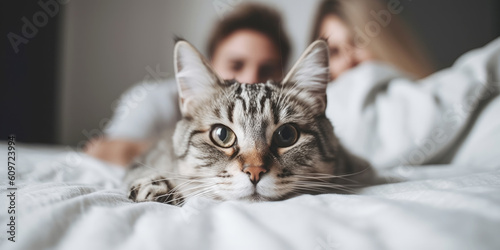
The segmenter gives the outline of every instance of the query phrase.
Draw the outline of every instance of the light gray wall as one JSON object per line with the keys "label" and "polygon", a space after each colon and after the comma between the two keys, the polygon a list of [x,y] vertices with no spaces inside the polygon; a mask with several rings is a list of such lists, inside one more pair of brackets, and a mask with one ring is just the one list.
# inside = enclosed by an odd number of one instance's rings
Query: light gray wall
{"label": "light gray wall", "polygon": [[[113,104],[126,89],[147,77],[154,78],[148,71],[153,71],[168,72],[173,77],[172,53],[174,35],[182,36],[204,52],[206,39],[214,23],[223,9],[216,9],[217,6],[230,8],[233,3],[244,2],[240,0],[179,0],[175,1],[153,0],[142,1],[128,0],[72,0],[66,7],[63,25],[61,71],[59,143],[76,145],[86,139],[85,133],[96,134],[102,131],[103,123],[112,116]],[[259,1],[275,7],[282,12],[293,47],[291,62],[297,58],[308,43],[313,16],[319,1],[281,0]]]}

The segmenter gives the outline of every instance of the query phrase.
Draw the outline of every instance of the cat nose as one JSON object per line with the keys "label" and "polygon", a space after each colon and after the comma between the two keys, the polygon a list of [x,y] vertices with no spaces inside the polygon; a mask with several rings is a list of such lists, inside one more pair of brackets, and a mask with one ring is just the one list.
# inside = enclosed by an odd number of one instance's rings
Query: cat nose
{"label": "cat nose", "polygon": [[260,179],[261,175],[267,172],[267,170],[261,166],[248,166],[243,169],[243,172],[247,174],[254,185],[258,183]]}

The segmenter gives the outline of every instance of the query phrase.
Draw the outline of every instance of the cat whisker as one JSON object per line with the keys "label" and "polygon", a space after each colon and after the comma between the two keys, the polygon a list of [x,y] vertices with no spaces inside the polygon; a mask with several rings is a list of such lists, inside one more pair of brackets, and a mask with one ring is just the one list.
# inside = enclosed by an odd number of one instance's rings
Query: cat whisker
{"label": "cat whisker", "polygon": [[303,194],[318,193],[326,192],[325,191],[325,189],[313,188],[296,188],[293,190],[302,191],[300,190],[304,191]]}
{"label": "cat whisker", "polygon": [[354,188],[360,187],[360,185],[356,184],[342,184],[331,182],[322,181],[314,180],[301,180],[296,182],[301,183],[305,185],[316,186],[324,186],[328,187],[333,186],[341,186],[345,187]]}
{"label": "cat whisker", "polygon": [[361,174],[370,169],[371,168],[366,168],[357,172],[347,174],[339,175],[335,175],[320,173],[304,173],[299,175],[299,177],[305,177],[303,176],[311,177],[330,178],[335,178],[344,180],[356,183],[358,183],[360,182],[346,177],[353,177],[353,176]]}
{"label": "cat whisker", "polygon": [[[182,192],[188,192],[192,190],[200,189],[201,188],[214,186],[214,184],[212,183],[208,183],[204,185],[196,185],[196,186],[184,189],[182,189]],[[181,188],[176,189],[177,187],[172,190],[176,190],[176,191],[180,189]]]}
{"label": "cat whisker", "polygon": [[[168,177],[169,178],[155,179],[148,182],[140,183],[143,185],[147,185],[152,183],[166,181],[179,180],[179,179]],[[189,180],[183,179],[192,183],[196,182],[199,183],[206,183],[206,181],[200,180]],[[139,186],[136,187],[131,189],[130,190],[130,191],[134,191],[141,187]]]}
{"label": "cat whisker", "polygon": [[168,192],[167,194],[161,195],[155,198],[156,200],[160,199],[158,198],[167,197],[165,202],[163,202],[164,204],[168,203],[173,204],[178,201],[181,201],[181,203],[177,204],[176,205],[182,206],[180,204],[187,199],[190,198],[189,195],[184,196],[180,196],[177,198],[171,199],[170,201],[170,196],[175,195],[175,192]]}
{"label": "cat whisker", "polygon": [[362,185],[352,184],[342,184],[329,182],[321,181],[302,180],[298,180],[293,183],[303,184],[312,185],[319,185],[328,186],[335,185],[348,186],[348,185],[353,187],[360,186]]}
{"label": "cat whisker", "polygon": [[[206,198],[209,198],[215,200],[219,199],[218,198],[216,195],[212,194],[204,194],[205,199]],[[188,202],[188,199],[184,199],[177,205],[181,207],[184,205]]]}
{"label": "cat whisker", "polygon": [[329,188],[336,188],[340,189],[340,188],[344,190],[354,191],[354,189],[352,189],[343,185],[317,185],[309,183],[300,183],[297,185],[300,185],[304,187],[310,187]]}
{"label": "cat whisker", "polygon": [[[200,190],[190,193],[189,193],[181,198],[185,200],[186,202],[189,199],[199,196],[208,196],[207,194],[212,191],[213,191],[213,187],[216,185],[210,185],[212,186],[205,187]],[[179,198],[178,198],[176,199],[181,199]]]}
{"label": "cat whisker", "polygon": [[[302,176],[298,178],[298,179],[302,181],[314,181],[320,183],[331,183],[335,184],[334,181],[335,181],[334,178],[336,177],[324,177],[320,178],[316,177],[310,177]],[[347,186],[347,185],[355,187],[359,187],[364,186],[357,181],[348,179],[341,178],[337,178],[340,179],[352,182],[352,184],[342,184]]]}
{"label": "cat whisker", "polygon": [[319,183],[304,181],[299,181],[295,183],[294,184],[294,188],[309,189],[318,189],[318,188],[323,190],[328,189],[332,189],[341,190],[346,192],[355,193],[355,190],[352,189],[344,185],[325,183]]}
{"label": "cat whisker", "polygon": [[297,191],[301,194],[312,194],[331,193],[339,193],[334,191],[338,190],[342,192],[341,193],[355,194],[355,192],[348,190],[344,190],[340,188],[336,187],[338,188],[330,187],[332,188],[309,188],[306,187],[302,188],[294,188],[295,191]]}

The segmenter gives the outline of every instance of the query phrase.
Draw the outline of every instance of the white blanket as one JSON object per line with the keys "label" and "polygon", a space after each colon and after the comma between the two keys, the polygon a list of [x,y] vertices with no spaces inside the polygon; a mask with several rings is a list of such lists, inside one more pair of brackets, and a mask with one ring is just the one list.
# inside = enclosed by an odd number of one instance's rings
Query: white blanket
{"label": "white blanket", "polygon": [[[16,242],[7,241],[6,226],[8,219],[6,212],[7,203],[3,202],[0,220],[2,228],[0,249],[217,249],[322,249],[326,250],[355,249],[499,249],[500,242],[500,169],[483,171],[471,168],[450,165],[417,167],[397,167],[386,172],[383,176],[406,179],[405,182],[369,187],[354,195],[343,195],[329,194],[315,196],[305,195],[285,201],[250,204],[241,202],[216,202],[195,198],[181,208],[152,202],[134,203],[128,200],[119,183],[124,171],[81,154],[35,147],[17,146],[19,187],[17,209],[17,229]],[[6,162],[5,149],[2,145],[0,161]],[[0,199],[6,201],[5,184]]]}
{"label": "white blanket", "polygon": [[[381,170],[381,176],[388,180],[400,182],[366,188],[353,195],[328,194],[315,196],[305,195],[279,202],[248,203],[240,202],[216,202],[198,198],[191,200],[182,208],[158,203],[134,203],[127,199],[124,189],[120,186],[124,171],[69,149],[27,145],[17,146],[17,165],[16,242],[8,241],[7,187],[6,166],[0,172],[1,195],[0,200],[0,249],[262,249],[321,249],[328,250],[353,249],[500,249],[500,119],[500,99],[492,88],[476,88],[478,79],[493,79],[491,86],[497,86],[500,73],[500,40],[498,39],[487,47],[464,56],[452,69],[440,72],[422,81],[424,88],[414,87],[411,82],[376,64],[365,64],[351,71],[344,79],[371,79],[378,82],[364,87],[342,84],[334,85],[329,93],[329,104],[337,102],[338,109],[332,111],[338,135],[350,149],[372,161]],[[432,135],[439,130],[442,112],[460,102],[456,94],[465,98],[478,90],[490,91],[491,97],[482,110],[476,107],[464,114],[453,111],[466,119],[453,120],[454,126],[446,127],[446,137]],[[421,161],[425,163],[447,163],[440,165],[412,166],[415,152],[424,152]],[[7,163],[6,143],[2,141],[0,148],[0,162]],[[387,106],[400,94],[404,107]],[[431,138],[435,143],[433,148],[426,148],[426,138]],[[456,89],[453,95],[449,91],[452,82]],[[343,89],[348,97],[343,99],[339,89]],[[432,100],[423,91],[432,91]],[[387,91],[373,95],[380,90],[376,85]],[[413,98],[407,93],[417,93]],[[393,117],[382,119],[386,114]]]}

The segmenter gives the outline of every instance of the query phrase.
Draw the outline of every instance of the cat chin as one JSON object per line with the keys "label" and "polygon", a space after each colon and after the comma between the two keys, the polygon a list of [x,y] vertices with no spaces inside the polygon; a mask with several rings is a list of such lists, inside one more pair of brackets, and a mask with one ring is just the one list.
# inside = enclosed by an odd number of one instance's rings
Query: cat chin
{"label": "cat chin", "polygon": [[225,197],[220,197],[224,200],[235,200],[253,202],[257,202],[275,200],[271,197],[268,197],[257,191],[252,187],[253,188],[245,189],[245,191],[241,190],[237,192],[238,194],[229,195]]}
{"label": "cat chin", "polygon": [[274,200],[274,199],[262,195],[257,193],[254,193],[254,194],[240,198],[239,200],[251,202],[259,202],[270,201]]}

